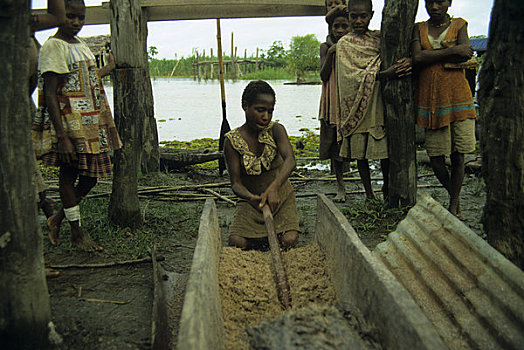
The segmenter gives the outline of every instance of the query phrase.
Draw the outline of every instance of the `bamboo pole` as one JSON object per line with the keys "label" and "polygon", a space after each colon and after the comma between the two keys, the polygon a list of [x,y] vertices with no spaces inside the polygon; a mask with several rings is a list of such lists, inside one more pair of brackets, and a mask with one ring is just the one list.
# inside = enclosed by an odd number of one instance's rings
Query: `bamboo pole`
{"label": "bamboo pole", "polygon": [[[220,24],[220,19],[216,18],[217,30],[217,43],[219,66],[221,96],[222,114],[222,122],[220,130],[219,143],[219,151],[223,151],[223,147],[225,139],[225,134],[231,130],[226,116],[226,100],[224,80],[223,62],[222,53],[221,33]],[[225,168],[225,163],[223,158],[219,158],[219,174],[222,175]]]}

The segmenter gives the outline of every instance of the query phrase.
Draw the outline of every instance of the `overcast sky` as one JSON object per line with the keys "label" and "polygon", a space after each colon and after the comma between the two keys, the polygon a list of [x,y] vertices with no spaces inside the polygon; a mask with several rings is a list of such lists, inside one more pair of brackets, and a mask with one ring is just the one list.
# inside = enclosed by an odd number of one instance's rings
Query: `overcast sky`
{"label": "overcast sky", "polygon": [[[255,53],[257,47],[261,49],[267,49],[274,41],[279,40],[288,48],[291,37],[299,35],[315,34],[319,41],[324,41],[327,31],[327,25],[323,17],[288,17],[284,18],[234,19],[223,19],[221,23],[223,50],[229,55],[231,43],[231,32],[234,32],[234,43],[238,48],[238,55],[242,57],[246,48],[248,56]],[[155,46],[158,50],[158,58],[175,58],[175,53],[179,56],[190,56],[194,49],[205,49],[207,55],[212,47],[216,56],[216,20],[188,20],[186,21],[174,21],[152,22],[148,23],[148,46]],[[493,0],[455,0],[448,13],[453,16],[465,18],[469,22],[468,31],[470,36],[477,35],[487,35],[491,10],[493,4]],[[110,33],[109,25],[86,25],[78,36],[90,36]],[[371,29],[379,29],[384,4],[384,0],[373,0],[375,14],[370,26]],[[416,21],[426,20],[428,17],[424,7],[424,1],[420,0]],[[50,36],[54,34],[57,30],[50,30],[37,33],[38,40],[42,43]],[[45,8],[48,0],[32,0],[32,8]],[[86,6],[94,6],[101,5],[101,0],[85,0]]]}

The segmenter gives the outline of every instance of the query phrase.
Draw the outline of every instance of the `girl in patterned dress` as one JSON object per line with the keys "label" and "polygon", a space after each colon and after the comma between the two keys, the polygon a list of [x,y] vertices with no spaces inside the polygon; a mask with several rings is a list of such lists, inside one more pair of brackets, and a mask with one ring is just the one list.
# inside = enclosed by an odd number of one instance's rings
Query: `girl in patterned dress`
{"label": "girl in patterned dress", "polygon": [[59,190],[63,208],[47,220],[50,242],[55,245],[57,239],[61,221],[65,218],[69,221],[72,235],[71,239],[72,245],[84,250],[98,250],[102,248],[86,237],[81,228],[79,203],[97,183],[97,178],[111,176],[112,170],[109,152],[121,148],[121,142],[114,123],[100,78],[109,73],[115,67],[111,54],[108,65],[97,71],[94,56],[85,43],[76,36],[84,24],[86,8],[83,0],[65,0],[66,20],[59,28],[56,34],[45,42],[41,49],[39,57],[39,69],[40,73],[38,110],[33,121],[32,131],[35,151],[46,166],[56,166],[60,167],[59,178]]}
{"label": "girl in patterned dress", "polygon": [[[417,69],[417,83],[415,89],[415,103],[417,124],[426,129],[425,135],[426,139],[425,145],[435,175],[449,193],[449,211],[457,217],[460,213],[460,193],[464,175],[464,154],[472,152],[475,148],[475,136],[474,132],[476,113],[472,95],[462,65],[458,63],[467,61],[473,54],[467,31],[467,22],[461,18],[451,18],[447,13],[452,0],[425,0],[426,9],[430,17],[428,21],[416,24],[413,32],[412,55],[414,64]],[[447,170],[444,159],[450,154],[451,164],[451,175]]]}
{"label": "girl in patterned dress", "polygon": [[252,248],[267,241],[267,234],[262,213],[262,208],[266,203],[273,213],[276,230],[281,242],[284,247],[291,247],[295,245],[298,239],[298,220],[294,190],[288,178],[296,165],[292,148],[285,129],[281,124],[271,121],[275,103],[275,93],[269,84],[263,81],[253,81],[248,84],[242,95],[242,107],[245,113],[246,121],[242,126],[227,133],[224,148],[224,153],[233,192],[240,198],[235,209],[234,215],[230,228],[229,245],[246,249]]}

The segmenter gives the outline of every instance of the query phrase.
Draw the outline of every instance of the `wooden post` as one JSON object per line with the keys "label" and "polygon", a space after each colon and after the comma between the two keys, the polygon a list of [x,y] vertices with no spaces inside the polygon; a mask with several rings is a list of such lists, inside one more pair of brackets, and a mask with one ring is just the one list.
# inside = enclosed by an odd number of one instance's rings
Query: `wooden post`
{"label": "wooden post", "polygon": [[233,63],[235,67],[235,78],[237,78],[238,79],[241,74],[241,73],[237,58],[237,48],[235,45],[234,54],[234,59]]}
{"label": "wooden post", "polygon": [[[416,160],[415,129],[413,111],[413,101],[411,77],[401,78],[382,82],[382,88],[388,143],[390,165],[389,176],[389,203],[392,207],[412,205],[416,203]],[[381,56],[383,61],[383,69],[392,65],[399,59],[410,56],[410,43],[415,16],[417,12],[418,0],[386,0],[382,20]]]}
{"label": "wooden post", "polygon": [[211,48],[210,51],[210,78],[213,79],[214,79],[214,68],[213,59],[214,61],[213,52],[213,48]]}
{"label": "wooden post", "polygon": [[521,18],[524,13],[524,3],[520,0],[495,0],[491,16],[488,47],[479,77],[480,90],[479,90],[482,162],[482,172],[486,185],[487,196],[482,219],[488,242],[516,265],[524,270],[524,189],[522,180],[524,175],[524,89],[524,60],[522,55],[524,23]]}
{"label": "wooden post", "polygon": [[29,69],[28,60],[30,43],[29,22],[30,0],[10,2],[2,1],[0,47],[0,59],[2,63],[0,67],[0,87],[2,92],[0,96],[0,220],[0,341],[2,349],[46,349],[48,345],[48,324],[51,320],[51,314],[48,290],[44,274],[44,264],[41,226],[37,220],[34,174],[35,161],[30,132],[31,114],[29,91]]}
{"label": "wooden post", "polygon": [[203,57],[204,73],[204,79],[207,80],[208,78],[208,61],[207,63],[205,52],[205,48],[203,51]]}
{"label": "wooden post", "polygon": [[244,54],[243,70],[243,73],[246,74],[247,72],[247,68],[246,64],[247,58],[247,49],[245,49]]}
{"label": "wooden post", "polygon": [[[224,75],[223,64],[222,51],[221,36],[220,19],[216,19],[217,31],[217,47],[219,66],[219,74],[221,94],[222,120],[220,131],[219,140],[219,151],[222,151],[225,139],[225,134],[231,130],[229,124],[227,120],[226,111],[226,99],[225,90]],[[219,158],[219,174],[222,175],[225,168],[225,163],[223,158]]]}
{"label": "wooden post", "polygon": [[198,81],[202,80],[201,79],[201,70],[200,59],[198,49],[196,52],[196,59],[197,73]]}
{"label": "wooden post", "polygon": [[234,62],[234,56],[235,58],[234,51],[234,34],[235,33],[231,32],[231,51],[230,55],[231,67],[231,74],[233,79],[236,75],[235,67]]}
{"label": "wooden post", "polygon": [[255,66],[255,72],[259,71],[258,70],[258,62],[259,48],[257,47],[256,51]]}
{"label": "wooden post", "polygon": [[109,207],[109,216],[112,221],[122,226],[134,227],[140,225],[142,221],[137,192],[137,181],[143,144],[143,131],[153,109],[152,94],[149,75],[147,71],[147,59],[144,52],[146,35],[144,32],[143,15],[139,0],[114,0],[110,2],[111,16],[112,49],[115,57],[116,68],[113,74],[114,88],[114,115],[117,128],[123,143],[123,148],[115,152],[114,158],[115,162],[112,192]]}

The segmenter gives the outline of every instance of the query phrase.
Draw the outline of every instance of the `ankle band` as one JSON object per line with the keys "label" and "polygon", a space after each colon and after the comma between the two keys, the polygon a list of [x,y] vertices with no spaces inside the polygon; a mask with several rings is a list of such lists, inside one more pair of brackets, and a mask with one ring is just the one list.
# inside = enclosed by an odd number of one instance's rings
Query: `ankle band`
{"label": "ankle band", "polygon": [[75,206],[70,208],[64,208],[64,213],[67,220],[71,222],[72,221],[79,221],[79,226],[81,226],[81,220],[79,204]]}

